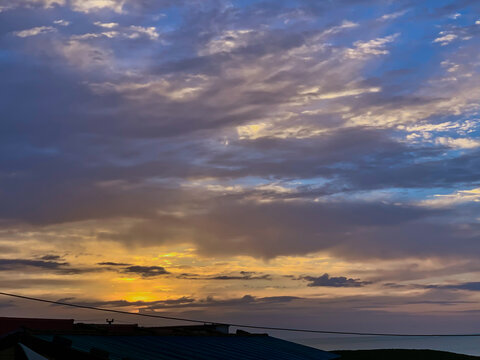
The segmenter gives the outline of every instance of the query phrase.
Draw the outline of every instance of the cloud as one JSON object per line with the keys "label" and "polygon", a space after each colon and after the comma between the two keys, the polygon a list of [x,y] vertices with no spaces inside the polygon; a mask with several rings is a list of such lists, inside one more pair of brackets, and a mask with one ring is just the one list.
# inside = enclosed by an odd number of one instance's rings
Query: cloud
{"label": "cloud", "polygon": [[81,40],[83,45],[93,46],[92,41],[104,39],[127,39],[132,40],[146,38],[153,40],[159,40],[160,35],[156,27],[146,27],[134,25],[126,26],[121,26],[117,23],[108,23],[94,22],[96,26],[100,27],[106,31],[98,32],[91,32],[80,34],[71,35],[70,40],[80,42]]}
{"label": "cloud", "polygon": [[208,279],[215,280],[270,280],[271,278],[267,275],[265,275],[257,277],[239,276],[223,275],[219,275],[214,277],[212,277]]}
{"label": "cloud", "polygon": [[58,53],[65,58],[66,61],[74,67],[86,71],[98,69],[111,70],[114,66],[111,52],[99,46],[93,45],[85,42],[80,39],[76,39],[74,38],[58,45],[56,49]]}
{"label": "cloud", "polygon": [[126,0],[71,0],[71,8],[75,11],[86,13],[96,12],[97,11],[107,9],[105,10],[110,10],[117,13],[122,13]]}
{"label": "cloud", "polygon": [[240,275],[219,275],[206,277],[207,279],[214,280],[272,280],[272,276],[268,274],[258,275],[254,272],[240,271]]}
{"label": "cloud", "polygon": [[240,30],[229,30],[220,35],[216,38],[211,40],[206,46],[206,47],[199,52],[200,55],[210,55],[225,52],[229,52],[243,46],[247,46],[249,42],[255,34],[253,30],[245,29]]}
{"label": "cloud", "polygon": [[44,6],[46,8],[50,8],[56,5],[62,6],[66,4],[65,0],[26,0],[25,3],[30,4],[40,4]]}
{"label": "cloud", "polygon": [[445,285],[435,286],[436,288],[445,289],[459,290],[476,291],[480,291],[480,282],[468,282],[466,283],[455,284],[449,285]]}
{"label": "cloud", "polygon": [[58,255],[48,254],[49,255],[45,255],[40,258],[41,260],[50,261],[57,261],[62,260],[62,257]]}
{"label": "cloud", "polygon": [[18,248],[14,246],[2,245],[0,245],[0,252],[4,254],[14,253],[18,252]]}
{"label": "cloud", "polygon": [[[48,292],[52,293],[52,289],[75,287],[79,288],[81,287],[88,286],[88,283],[92,280],[78,279],[73,279],[69,277],[55,278],[45,278],[45,274],[37,278],[33,273],[32,276],[27,278],[22,278],[8,279],[0,278],[0,286],[4,289],[8,289],[14,293],[20,289],[25,289],[28,291],[32,289],[47,289],[47,293]],[[39,272],[38,268],[35,272]]]}
{"label": "cloud", "polygon": [[450,17],[451,19],[456,20],[462,16],[462,14],[458,13],[454,13],[456,14],[452,14]]}
{"label": "cloud", "polygon": [[326,273],[321,276],[317,277],[309,276],[303,276],[300,278],[309,282],[308,286],[311,287],[361,287],[370,284],[370,282],[362,281],[358,279],[349,278],[343,277],[331,277]]}
{"label": "cloud", "polygon": [[453,41],[458,38],[458,36],[454,34],[446,34],[442,32],[442,33],[439,34],[442,35],[433,40],[434,43],[440,43],[441,46],[444,46],[449,44]]}
{"label": "cloud", "polygon": [[438,207],[450,207],[461,204],[480,201],[480,188],[475,188],[468,190],[460,190],[455,192],[451,194],[435,194],[432,198],[428,199],[422,201],[421,204],[425,206]]}
{"label": "cloud", "polygon": [[144,307],[173,307],[184,306],[195,302],[196,300],[192,298],[188,297],[180,297],[180,298],[164,300],[152,301],[134,301],[120,300],[98,301],[85,301],[77,300],[73,298],[62,299],[56,300],[62,302],[70,302],[81,305],[85,306],[102,307],[130,307],[134,306],[143,308]]}
{"label": "cloud", "polygon": [[475,138],[460,138],[442,137],[438,137],[434,140],[438,144],[457,149],[473,149],[479,147],[480,147],[480,140]]}
{"label": "cloud", "polygon": [[397,33],[386,37],[373,39],[368,41],[358,41],[354,43],[354,48],[348,49],[345,54],[346,58],[357,59],[361,59],[366,57],[384,55],[390,54],[386,47],[387,44],[393,42],[400,34]]}
{"label": "cloud", "polygon": [[131,264],[126,263],[110,262],[101,262],[97,263],[97,265],[106,266],[130,266]]}
{"label": "cloud", "polygon": [[[475,292],[480,291],[480,282],[467,282],[463,283],[445,284],[446,285],[438,284],[428,285],[418,284],[400,285],[393,283],[384,284],[384,286],[395,288],[405,288],[416,289],[439,290],[461,290]],[[453,302],[457,304],[457,301]],[[465,303],[469,303],[468,301]]]}
{"label": "cloud", "polygon": [[57,19],[59,20],[55,20],[53,23],[57,25],[64,26],[69,26],[71,23],[69,21],[61,19]]}
{"label": "cloud", "polygon": [[73,266],[68,262],[64,261],[62,257],[55,255],[46,255],[36,259],[24,259],[20,258],[6,259],[0,259],[0,271],[7,271],[13,273],[37,274],[42,271],[46,273],[52,273],[58,275],[73,275],[89,273],[101,272],[105,270],[97,267]]}
{"label": "cloud", "polygon": [[403,10],[395,12],[382,15],[379,19],[381,21],[386,21],[395,19],[400,17],[406,14],[409,10],[407,9],[408,10]]}
{"label": "cloud", "polygon": [[41,27],[36,27],[29,29],[14,32],[14,34],[18,37],[24,38],[29,37],[36,36],[38,35],[56,31],[57,30],[53,27],[49,26],[39,26]]}
{"label": "cloud", "polygon": [[22,6],[24,6],[28,8],[38,6],[46,9],[50,9],[56,6],[64,6],[67,2],[64,0],[20,0],[13,2],[9,0],[4,1],[5,5],[0,1],[0,13],[4,7],[7,10],[13,9]]}
{"label": "cloud", "polygon": [[146,278],[154,277],[162,275],[171,274],[165,268],[158,266],[145,266],[131,265],[133,266],[129,266],[125,267],[122,271],[125,273],[130,274],[136,274]]}
{"label": "cloud", "polygon": [[106,23],[102,23],[102,22],[97,21],[93,23],[95,24],[95,25],[100,27],[105,28],[111,29],[117,27],[119,24],[115,22]]}
{"label": "cloud", "polygon": [[[202,214],[186,214],[182,216],[161,216],[152,221],[137,223],[125,232],[106,234],[105,238],[139,246],[147,246],[175,244],[194,244],[200,253],[207,255],[249,255],[266,258],[270,258],[282,255],[303,254],[320,251],[326,251],[334,255],[348,258],[379,257],[383,258],[403,256],[414,248],[419,256],[452,253],[468,256],[467,247],[474,246],[475,238],[468,235],[474,228],[467,229],[455,224],[443,224],[433,219],[447,215],[444,209],[432,209],[422,206],[405,206],[357,202],[271,201],[259,202],[227,202],[222,205],[215,206],[209,211]],[[428,235],[437,238],[437,246],[433,248],[423,240]],[[450,249],[448,245],[462,237],[464,246]]]}
{"label": "cloud", "polygon": [[[172,307],[206,308],[230,307],[241,306],[266,306],[276,304],[281,304],[293,302],[301,298],[294,296],[282,296],[260,297],[249,295],[245,295],[240,298],[231,298],[223,299],[211,297],[200,299],[185,304],[167,304],[167,306]],[[165,304],[161,303],[159,304],[151,304],[144,309],[143,311],[153,310],[165,308]]]}
{"label": "cloud", "polygon": [[131,25],[129,29],[133,32],[128,36],[131,38],[137,38],[143,35],[146,36],[152,40],[154,40],[158,39],[160,35],[155,27],[146,27]]}
{"label": "cloud", "polygon": [[66,262],[48,261],[42,260],[18,259],[0,259],[0,271],[18,271],[22,268],[37,268],[47,270],[62,270],[70,264]]}
{"label": "cloud", "polygon": [[302,298],[291,296],[256,297],[251,295],[244,295],[243,297],[235,298],[228,298],[224,299],[211,297],[201,298],[183,297],[164,300],[148,301],[132,301],[122,300],[100,301],[81,301],[73,299],[61,299],[56,301],[68,301],[79,305],[101,307],[137,307],[139,311],[144,313],[150,311],[164,309],[187,308],[209,308],[228,307],[258,305],[265,306],[263,305],[289,303]]}
{"label": "cloud", "polygon": [[334,99],[349,96],[356,96],[367,93],[376,93],[381,91],[381,88],[375,87],[370,88],[362,89],[353,89],[336,92],[328,93],[324,93],[319,95],[315,95],[321,89],[317,88],[313,88],[300,91],[300,94],[304,95],[308,94],[313,95],[318,99],[325,100]]}

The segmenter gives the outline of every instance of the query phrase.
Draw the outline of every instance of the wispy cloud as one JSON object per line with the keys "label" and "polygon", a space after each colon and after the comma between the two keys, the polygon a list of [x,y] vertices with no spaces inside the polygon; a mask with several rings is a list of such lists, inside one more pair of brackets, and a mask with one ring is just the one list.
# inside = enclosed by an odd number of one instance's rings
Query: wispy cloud
{"label": "wispy cloud", "polygon": [[387,48],[386,50],[386,45],[394,41],[400,34],[397,33],[386,37],[373,39],[366,41],[358,41],[354,43],[354,47],[346,51],[346,57],[354,59],[359,59],[364,58],[370,56],[377,56],[390,54]]}
{"label": "wispy cloud", "polygon": [[380,17],[379,20],[384,21],[386,21],[393,20],[402,16],[406,14],[409,10],[408,9],[406,10],[396,11],[396,12],[385,14]]}
{"label": "wispy cloud", "polygon": [[480,202],[480,188],[475,188],[468,190],[460,190],[455,192],[451,194],[438,194],[429,199],[423,200],[422,203],[423,205],[437,207],[449,207],[461,204],[472,202]]}
{"label": "wispy cloud", "polygon": [[22,38],[30,37],[35,36],[42,34],[43,34],[56,31],[57,30],[53,27],[49,26],[39,26],[41,27],[36,27],[19,31],[14,32],[15,35]]}
{"label": "wispy cloud", "polygon": [[444,46],[449,44],[459,37],[455,34],[441,32],[440,35],[442,35],[438,37],[432,42],[436,43],[440,43],[440,45]]}

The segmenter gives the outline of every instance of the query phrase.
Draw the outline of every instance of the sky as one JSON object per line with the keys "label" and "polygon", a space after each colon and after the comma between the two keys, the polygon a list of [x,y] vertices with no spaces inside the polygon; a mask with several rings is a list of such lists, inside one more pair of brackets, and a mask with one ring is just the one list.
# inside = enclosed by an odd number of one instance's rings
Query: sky
{"label": "sky", "polygon": [[[135,312],[164,314],[212,321],[352,331],[479,332],[480,311],[480,120],[480,3],[475,0],[394,1],[382,0],[175,0],[0,0],[0,291]],[[104,320],[102,315],[1,297],[0,315],[90,318]]]}

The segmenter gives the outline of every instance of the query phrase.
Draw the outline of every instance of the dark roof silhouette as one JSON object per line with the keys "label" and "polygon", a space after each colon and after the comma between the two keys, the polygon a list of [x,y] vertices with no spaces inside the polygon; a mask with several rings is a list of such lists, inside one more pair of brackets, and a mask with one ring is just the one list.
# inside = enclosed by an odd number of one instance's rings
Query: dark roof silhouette
{"label": "dark roof silhouette", "polygon": [[[243,331],[232,334],[228,332],[228,325],[212,324],[188,326],[153,327],[140,327],[136,325],[97,324],[72,324],[70,328],[65,328],[66,322],[57,322],[53,319],[50,328],[33,329],[23,326],[15,332],[0,337],[0,355],[7,354],[10,350],[11,359],[59,359],[78,360],[82,359],[139,360],[218,360],[222,359],[235,360],[251,360],[256,359],[271,360],[326,360],[338,358],[338,355],[317,349],[272,337],[265,334],[253,334]],[[62,328],[55,329],[55,324],[61,324]],[[25,319],[25,325],[33,323]],[[43,327],[48,319],[43,319]]]}
{"label": "dark roof silhouette", "polygon": [[0,318],[0,336],[18,330],[22,328],[26,328],[36,330],[72,330],[74,326],[74,319],[56,319],[34,318],[1,317]]}

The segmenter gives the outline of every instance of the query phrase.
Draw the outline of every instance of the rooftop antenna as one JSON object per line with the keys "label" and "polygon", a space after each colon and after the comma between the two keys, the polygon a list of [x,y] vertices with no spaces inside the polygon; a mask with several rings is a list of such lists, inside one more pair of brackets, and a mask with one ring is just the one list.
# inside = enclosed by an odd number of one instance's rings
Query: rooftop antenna
{"label": "rooftop antenna", "polygon": [[110,321],[107,317],[106,322],[109,324],[107,325],[112,325],[112,324],[114,321],[113,317]]}

